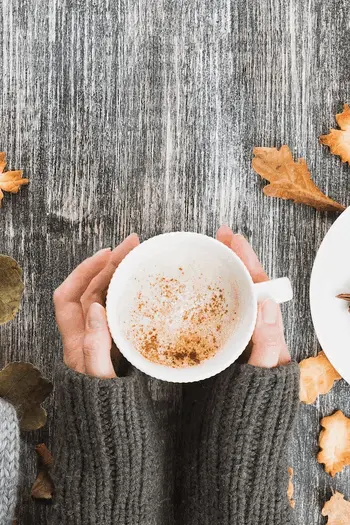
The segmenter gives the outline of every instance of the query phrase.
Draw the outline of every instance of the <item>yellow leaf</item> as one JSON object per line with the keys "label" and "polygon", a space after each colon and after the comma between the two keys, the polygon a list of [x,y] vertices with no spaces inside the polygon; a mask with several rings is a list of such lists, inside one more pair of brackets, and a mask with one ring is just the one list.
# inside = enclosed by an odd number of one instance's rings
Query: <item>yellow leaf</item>
{"label": "yellow leaf", "polygon": [[331,128],[329,134],[320,136],[320,142],[324,145],[328,146],[333,154],[340,156],[342,162],[346,162],[350,163],[350,108],[348,104],[344,104],[343,112],[336,115],[336,120],[340,130]]}
{"label": "yellow leaf", "polygon": [[321,425],[323,429],[320,434],[319,439],[319,443],[320,451],[317,457],[318,462],[325,465],[325,471],[333,477],[337,473],[342,471],[344,467],[350,465],[350,418],[348,418],[339,410],[330,416],[324,417],[321,421]]}

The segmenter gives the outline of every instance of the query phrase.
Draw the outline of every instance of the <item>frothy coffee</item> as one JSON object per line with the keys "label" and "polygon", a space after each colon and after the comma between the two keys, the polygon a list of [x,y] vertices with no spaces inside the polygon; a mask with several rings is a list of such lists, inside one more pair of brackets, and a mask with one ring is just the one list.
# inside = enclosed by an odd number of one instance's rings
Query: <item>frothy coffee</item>
{"label": "frothy coffee", "polygon": [[168,274],[156,273],[140,280],[138,290],[134,297],[129,320],[126,330],[127,335],[135,347],[146,359],[159,364],[174,367],[189,367],[197,365],[215,355],[225,344],[233,332],[237,316],[237,295],[234,291],[234,283],[229,287],[221,281],[220,276],[213,279],[191,267],[187,268],[180,267]]}

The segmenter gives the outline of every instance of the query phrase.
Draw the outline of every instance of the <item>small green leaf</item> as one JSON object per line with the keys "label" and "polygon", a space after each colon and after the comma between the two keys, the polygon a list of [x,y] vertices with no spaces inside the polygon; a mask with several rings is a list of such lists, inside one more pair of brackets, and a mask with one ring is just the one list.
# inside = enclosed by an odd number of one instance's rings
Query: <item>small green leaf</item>
{"label": "small green leaf", "polygon": [[9,256],[0,255],[0,325],[4,324],[13,319],[16,315],[19,309],[24,286],[22,280],[22,271],[17,262]]}

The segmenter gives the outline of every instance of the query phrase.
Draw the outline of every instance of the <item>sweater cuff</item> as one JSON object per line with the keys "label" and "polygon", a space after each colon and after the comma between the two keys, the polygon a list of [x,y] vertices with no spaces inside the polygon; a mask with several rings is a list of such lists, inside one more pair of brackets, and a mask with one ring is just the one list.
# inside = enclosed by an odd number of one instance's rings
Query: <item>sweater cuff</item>
{"label": "sweater cuff", "polygon": [[158,503],[162,496],[161,477],[158,472],[161,453],[152,410],[151,401],[146,390],[143,376],[135,372],[134,376],[112,379],[98,379],[74,372],[63,365],[58,370],[56,387],[58,400],[56,429],[55,434],[56,443],[54,476],[57,496],[55,507],[55,523],[74,525],[125,523],[141,524],[158,523],[157,514],[161,507]]}
{"label": "sweater cuff", "polygon": [[18,420],[15,408],[5,400],[0,398],[0,495],[1,499],[0,504],[0,523],[6,525],[11,524],[14,517],[14,512],[17,496],[17,489],[19,465],[19,461],[20,441]]}
{"label": "sweater cuff", "polygon": [[[299,403],[299,370],[296,362],[292,364],[271,369],[256,368],[250,365],[234,365],[214,380],[205,418],[197,443],[198,453],[195,460],[197,464],[193,469],[193,459],[188,461],[192,468],[188,472],[192,473],[187,480],[187,488],[191,493],[192,514],[207,516],[206,520],[197,522],[206,525],[215,522],[224,525],[255,525],[259,523],[280,523],[286,525],[292,522],[287,494],[288,480],[287,448],[296,416]],[[198,524],[195,520],[187,520],[192,524]],[[198,485],[198,490],[190,489]]]}

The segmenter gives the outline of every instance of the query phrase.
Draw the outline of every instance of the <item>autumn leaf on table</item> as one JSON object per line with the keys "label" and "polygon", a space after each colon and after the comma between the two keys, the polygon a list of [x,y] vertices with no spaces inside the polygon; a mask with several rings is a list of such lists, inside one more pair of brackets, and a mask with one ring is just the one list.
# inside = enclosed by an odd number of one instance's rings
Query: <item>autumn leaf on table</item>
{"label": "autumn leaf on table", "polygon": [[323,429],[320,434],[319,439],[319,443],[320,451],[317,457],[318,462],[324,464],[325,468],[325,471],[334,477],[336,473],[341,472],[345,466],[350,465],[350,418],[348,418],[339,410],[332,415],[321,419],[321,425]]}
{"label": "autumn leaf on table", "polygon": [[41,406],[41,404],[51,392],[53,387],[51,383],[41,375],[41,372],[30,363],[19,362],[15,362],[8,365],[0,371],[0,397],[7,399],[16,408],[21,430],[27,431],[36,430],[42,427],[46,423],[47,415],[45,410]]}
{"label": "autumn leaf on table", "polygon": [[3,192],[18,193],[21,186],[29,183],[29,179],[23,178],[23,170],[11,171],[4,171],[6,167],[6,155],[4,152],[0,152],[0,206],[1,208],[3,198],[4,196]]}
{"label": "autumn leaf on table", "polygon": [[344,495],[338,492],[336,492],[331,498],[324,506],[322,510],[322,515],[329,518],[326,525],[350,525],[350,503],[344,499]]}
{"label": "autumn leaf on table", "polygon": [[322,350],[316,357],[312,357],[305,359],[299,363],[300,373],[300,401],[301,401],[307,404],[312,404],[320,394],[324,394],[330,391],[335,381],[342,378],[329,361]]}
{"label": "autumn leaf on table", "polygon": [[4,255],[0,255],[0,325],[1,325],[13,319],[18,312],[23,291],[22,271],[17,262],[10,257]]}
{"label": "autumn leaf on table", "polygon": [[287,493],[289,501],[291,508],[295,508],[295,501],[293,498],[294,493],[293,476],[294,473],[293,468],[289,467],[288,466],[289,481]]}
{"label": "autumn leaf on table", "polygon": [[333,154],[340,156],[342,162],[346,162],[350,163],[350,108],[348,104],[344,104],[343,112],[336,115],[336,120],[340,130],[335,129],[331,129],[329,134],[320,136],[320,142],[324,145],[328,146]]}
{"label": "autumn leaf on table", "polygon": [[38,455],[39,459],[39,472],[35,481],[32,487],[31,496],[36,499],[51,500],[53,496],[54,490],[54,486],[49,471],[53,465],[53,458],[51,454],[44,443],[37,445],[35,449]]}
{"label": "autumn leaf on table", "polygon": [[340,212],[344,211],[345,207],[325,195],[316,185],[312,180],[306,163],[304,159],[293,160],[292,153],[287,145],[283,145],[280,149],[258,147],[254,148],[253,153],[255,156],[252,161],[252,167],[260,176],[270,182],[263,190],[265,195],[273,197],[277,197],[311,206],[321,211],[335,211]]}

